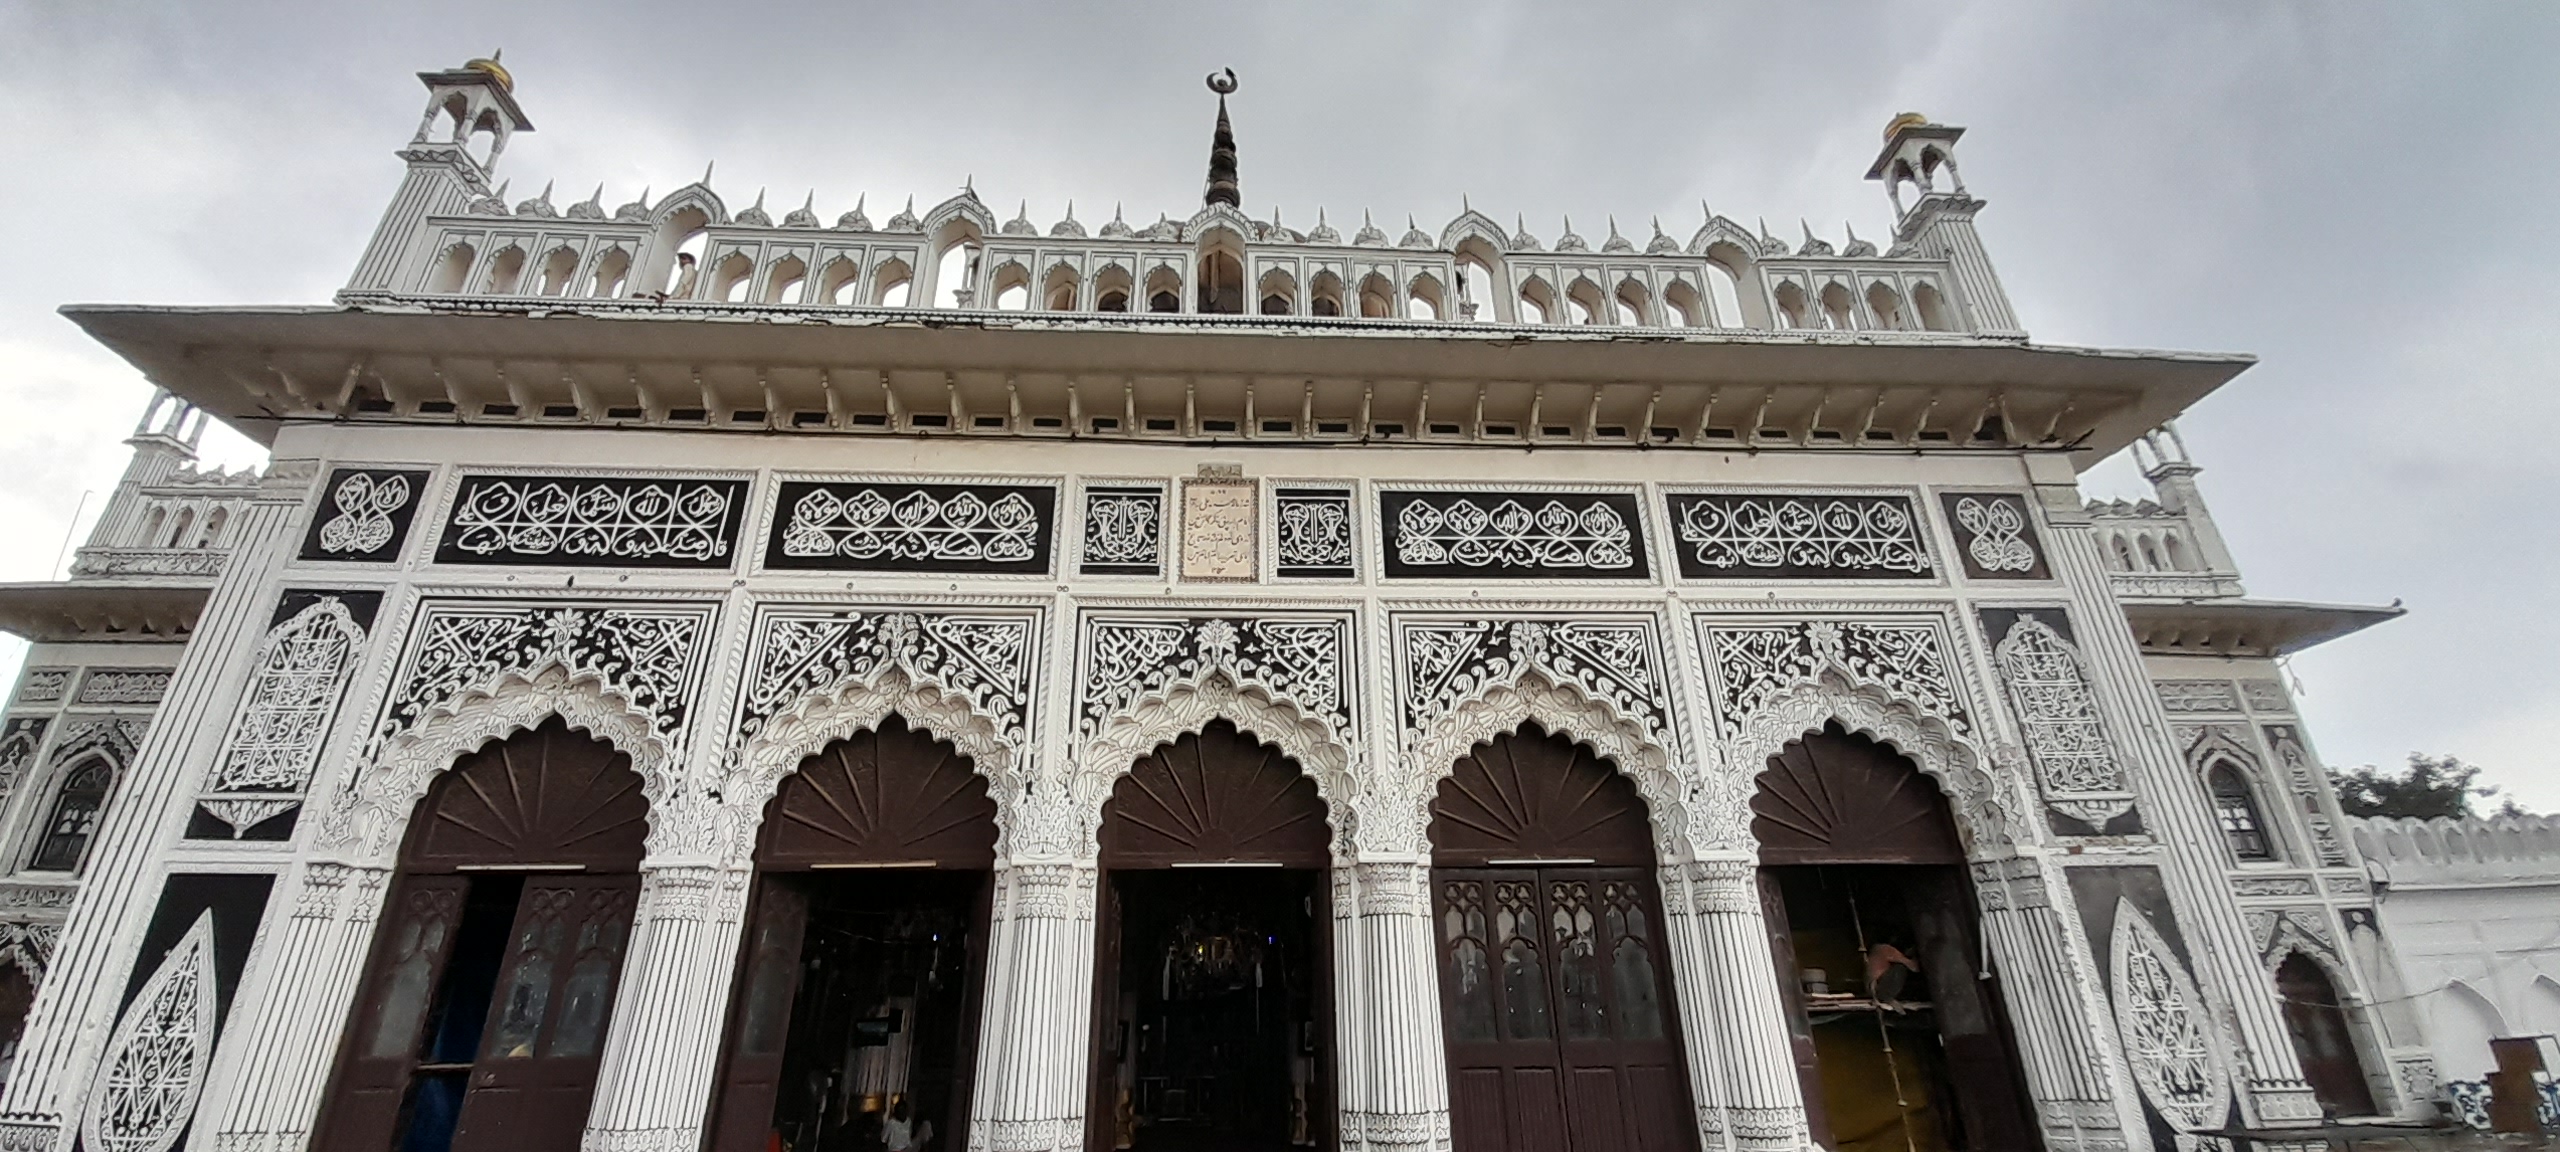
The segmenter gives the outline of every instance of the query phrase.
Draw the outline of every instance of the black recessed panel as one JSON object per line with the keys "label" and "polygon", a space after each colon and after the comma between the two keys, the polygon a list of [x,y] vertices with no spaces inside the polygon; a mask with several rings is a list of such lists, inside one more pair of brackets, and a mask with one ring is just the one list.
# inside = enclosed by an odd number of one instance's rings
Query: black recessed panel
{"label": "black recessed panel", "polygon": [[1164,489],[1155,486],[1086,487],[1083,544],[1078,570],[1083,575],[1158,575],[1162,570]]}
{"label": "black recessed panel", "polygon": [[265,873],[173,874],[167,880],[142,937],[141,947],[119,1004],[119,1015],[200,917],[210,910],[217,1028],[225,1017],[247,962],[274,878]]}
{"label": "black recessed panel", "polygon": [[1982,607],[1979,614],[1988,642],[1995,647],[2004,641],[2021,618],[2036,620],[2051,629],[2066,642],[2076,644],[2076,637],[2067,613],[2059,607],[2035,608]]}
{"label": "black recessed panel", "polygon": [[1640,510],[1634,495],[1618,493],[1383,491],[1380,495],[1380,522],[1385,541],[1385,574],[1391,578],[1424,579],[1644,579],[1649,577]]}
{"label": "black recessed panel", "polygon": [[764,564],[773,569],[915,572],[970,574],[1046,574],[1049,570],[1057,490],[1048,486],[793,481],[781,483]]}
{"label": "black recessed panel", "polygon": [[385,562],[397,559],[417,509],[425,496],[429,473],[423,470],[341,468],[331,471],[298,556],[305,561]]}
{"label": "black recessed panel", "polygon": [[2025,495],[2014,492],[1944,492],[1939,495],[1953,535],[1954,549],[1969,579],[2051,579],[2050,573]]}
{"label": "black recessed panel", "polygon": [[1350,578],[1356,574],[1351,492],[1346,489],[1283,489],[1275,491],[1276,575],[1285,578]]}
{"label": "black recessed panel", "polygon": [[282,593],[276,610],[270,619],[270,628],[281,624],[313,605],[333,599],[342,603],[355,623],[370,633],[383,593],[378,590],[288,589]]}
{"label": "black recessed panel", "polygon": [[1833,495],[1786,493],[1699,493],[1670,495],[1668,509],[1680,574],[1690,579],[1927,579],[1935,571],[1913,501],[1900,495]]}
{"label": "black recessed panel", "polygon": [[747,481],[686,478],[614,478],[500,475],[474,475],[463,478],[435,557],[438,563],[623,568],[722,569],[731,567],[748,490]]}

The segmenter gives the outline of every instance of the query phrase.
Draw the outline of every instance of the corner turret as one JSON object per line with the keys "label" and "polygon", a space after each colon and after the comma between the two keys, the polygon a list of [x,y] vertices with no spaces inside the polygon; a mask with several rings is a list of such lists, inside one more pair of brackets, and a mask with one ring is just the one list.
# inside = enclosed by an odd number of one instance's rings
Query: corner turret
{"label": "corner turret", "polygon": [[[1936,123],[1919,113],[1907,112],[1895,117],[1886,127],[1884,146],[1866,178],[1884,181],[1896,213],[1895,254],[1947,260],[1955,272],[1960,306],[1971,321],[1965,327],[1982,335],[2024,338],[2026,333],[2019,324],[1975,228],[1974,216],[1986,204],[1967,192],[1956,161],[1955,146],[1965,129]],[[1909,183],[1918,195],[1906,205],[1902,190]]]}
{"label": "corner turret", "polygon": [[430,96],[413,139],[395,154],[408,163],[407,173],[348,285],[348,293],[390,291],[411,245],[426,231],[419,226],[428,216],[457,214],[469,210],[474,201],[493,198],[491,178],[512,134],[534,128],[513,98],[513,79],[495,54],[469,61],[457,69],[417,74]]}

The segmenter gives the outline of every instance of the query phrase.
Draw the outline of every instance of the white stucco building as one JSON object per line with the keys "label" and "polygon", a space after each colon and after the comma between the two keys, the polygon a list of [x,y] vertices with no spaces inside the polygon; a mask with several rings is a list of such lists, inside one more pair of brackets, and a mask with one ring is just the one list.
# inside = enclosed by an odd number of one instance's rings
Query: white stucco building
{"label": "white stucco building", "polygon": [[[0,623],[37,643],[6,714],[0,993],[30,1003],[0,1106],[0,1149],[879,1148],[903,1131],[966,1149],[2169,1148],[2196,1131],[2433,1114],[2438,1086],[2423,1028],[2372,1005],[2390,983],[2368,876],[2273,661],[2397,612],[2249,598],[2170,422],[2249,366],[2245,356],[2045,346],[2022,330],[1976,231],[1951,126],[1897,117],[1872,170],[1896,211],[1891,244],[1785,242],[1714,216],[1688,236],[1541,239],[1471,211],[1435,230],[1296,231],[1246,214],[1223,93],[1202,204],[1148,226],[1002,220],[973,192],[886,218],[738,208],[703,184],[619,205],[501,196],[504,144],[530,126],[498,64],[437,72],[392,205],[336,302],[271,308],[70,307],[69,316],[164,389],[72,581],[0,588]],[[261,475],[203,475],[187,465],[207,417],[271,447]],[[2087,503],[2076,476],[2123,449],[2142,451],[2157,502]]]}

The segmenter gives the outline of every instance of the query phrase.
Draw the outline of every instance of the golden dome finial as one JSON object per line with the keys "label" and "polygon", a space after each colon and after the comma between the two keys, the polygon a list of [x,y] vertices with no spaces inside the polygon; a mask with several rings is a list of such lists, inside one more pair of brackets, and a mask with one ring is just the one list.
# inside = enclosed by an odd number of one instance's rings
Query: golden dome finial
{"label": "golden dome finial", "polygon": [[511,74],[500,62],[503,52],[501,48],[487,57],[469,60],[463,66],[464,70],[477,71],[489,75],[496,83],[500,89],[511,93],[513,85]]}
{"label": "golden dome finial", "polygon": [[1906,128],[1922,126],[1930,123],[1929,118],[1921,113],[1907,111],[1896,116],[1889,122],[1884,131],[1885,142],[1890,143],[1895,136]]}

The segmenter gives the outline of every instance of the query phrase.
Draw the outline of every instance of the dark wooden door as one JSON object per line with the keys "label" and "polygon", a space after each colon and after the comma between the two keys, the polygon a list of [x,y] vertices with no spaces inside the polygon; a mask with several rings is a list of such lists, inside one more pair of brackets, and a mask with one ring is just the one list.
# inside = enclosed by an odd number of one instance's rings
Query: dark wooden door
{"label": "dark wooden door", "polygon": [[2295,952],[2279,966],[2275,977],[2284,1017],[2306,1079],[2324,1110],[2336,1117],[2372,1116],[2376,1108],[2333,984],[2315,962]]}
{"label": "dark wooden door", "polygon": [[[548,1120],[478,1145],[534,1152],[572,1152],[583,1127],[627,937],[646,831],[647,804],[626,756],[555,719],[461,758],[433,783],[413,816],[338,1061],[338,1073],[313,1146],[332,1152],[377,1152],[398,1145],[469,1150],[458,1121],[486,1086],[513,1100],[532,1100]],[[543,1009],[525,1072],[481,1068],[509,974],[522,970],[526,1001],[539,994]],[[531,916],[539,929],[527,946],[551,960],[550,968],[526,963],[518,942]],[[484,1087],[479,1072],[498,1073]]]}
{"label": "dark wooden door", "polygon": [[785,1059],[785,1047],[802,972],[801,949],[807,914],[806,895],[793,884],[769,876],[759,881],[743,946],[731,1020],[723,1087],[713,1126],[711,1147],[722,1152],[762,1152],[766,1149]]}
{"label": "dark wooden door", "polygon": [[454,1152],[512,1152],[519,1149],[575,1148],[585,1126],[638,891],[637,875],[531,877],[525,884],[505,953],[451,1146]]}
{"label": "dark wooden door", "polygon": [[1690,1150],[1697,1145],[1674,1002],[1670,998],[1649,820],[1631,782],[1588,749],[1531,726],[1476,747],[1442,785],[1433,809],[1434,883],[1455,1143],[1462,1152],[1605,1152]]}

